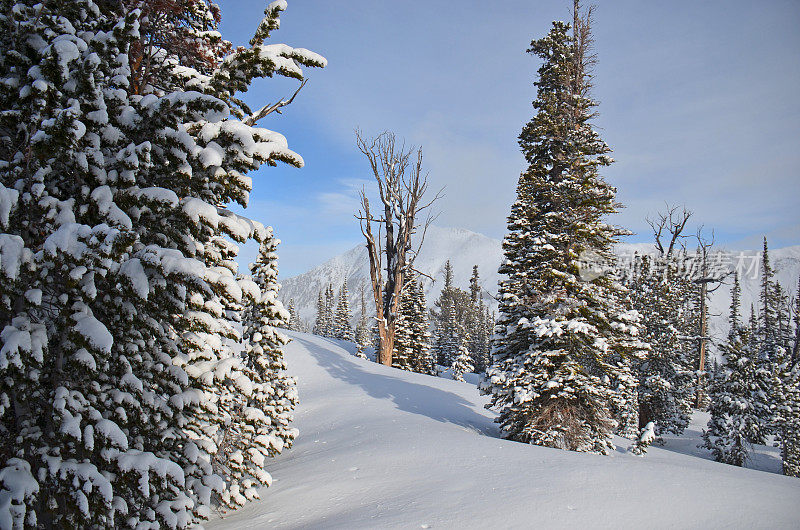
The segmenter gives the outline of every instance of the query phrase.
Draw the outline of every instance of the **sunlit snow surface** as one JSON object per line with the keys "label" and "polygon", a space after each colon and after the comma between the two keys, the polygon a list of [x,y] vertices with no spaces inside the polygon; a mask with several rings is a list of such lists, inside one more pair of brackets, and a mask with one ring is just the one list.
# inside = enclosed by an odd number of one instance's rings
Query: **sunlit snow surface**
{"label": "sunlit snow surface", "polygon": [[[290,372],[298,378],[300,401],[294,424],[301,432],[293,448],[276,458],[269,468],[275,483],[262,493],[262,499],[205,526],[214,529],[299,528],[800,528],[800,480],[762,471],[736,468],[707,460],[707,451],[696,448],[703,419],[698,417],[685,438],[667,440],[667,448],[651,447],[644,458],[625,453],[629,442],[618,438],[619,451],[610,457],[568,452],[498,440],[492,413],[482,408],[487,398],[479,396],[474,385],[387,368],[350,355],[348,343],[292,332],[293,342],[285,349]],[[776,472],[780,466],[775,449],[760,447],[753,465]]]}

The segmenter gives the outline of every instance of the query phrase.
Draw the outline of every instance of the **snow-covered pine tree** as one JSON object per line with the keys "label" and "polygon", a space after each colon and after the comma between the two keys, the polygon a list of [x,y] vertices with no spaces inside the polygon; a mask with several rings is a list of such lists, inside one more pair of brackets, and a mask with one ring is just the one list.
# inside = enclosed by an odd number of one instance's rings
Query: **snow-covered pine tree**
{"label": "snow-covered pine tree", "polygon": [[277,329],[286,327],[290,316],[277,297],[279,288],[276,250],[280,241],[272,237],[272,228],[267,228],[256,260],[250,267],[251,277],[241,284],[253,283],[256,288],[242,289],[249,294],[242,318],[244,350],[241,357],[242,366],[235,365],[233,359],[220,365],[216,370],[228,370],[239,375],[225,379],[232,388],[218,403],[218,414],[224,415],[220,422],[222,426],[216,433],[215,442],[218,449],[213,458],[214,470],[225,479],[225,487],[220,496],[221,504],[228,508],[235,508],[259,496],[256,489],[271,484],[271,477],[265,468],[269,458],[291,445],[298,432],[289,426],[297,399],[294,379],[286,375],[282,349],[290,339]]}
{"label": "snow-covered pine tree", "polygon": [[649,422],[654,422],[657,437],[669,432],[680,436],[688,425],[695,393],[694,357],[681,338],[680,325],[681,312],[685,302],[682,291],[678,285],[681,279],[672,259],[668,257],[655,257],[636,255],[629,288],[632,305],[641,314],[642,339],[651,345],[646,357],[634,359],[633,368],[638,379],[639,429],[644,428]]}
{"label": "snow-covered pine tree", "polygon": [[372,344],[370,329],[368,322],[365,287],[362,283],[360,290],[360,314],[358,323],[356,328],[355,337],[356,343],[358,347],[356,356],[363,358],[367,358],[364,352],[364,349]]}
{"label": "snow-covered pine tree", "polygon": [[519,142],[530,167],[521,174],[503,245],[505,260],[499,271],[505,276],[500,285],[500,315],[494,340],[493,360],[480,389],[491,396],[490,405],[498,409],[503,436],[518,441],[572,450],[610,454],[614,447],[612,437],[616,424],[610,412],[611,405],[625,400],[614,393],[619,381],[631,376],[624,359],[643,346],[636,340],[638,316],[620,305],[624,289],[610,274],[582,274],[579,259],[614,263],[610,247],[624,231],[607,224],[602,218],[616,211],[615,190],[598,173],[598,168],[610,164],[607,147],[590,125],[595,104],[588,95],[589,19],[575,15],[582,27],[570,38],[569,25],[555,21],[546,37],[532,42],[530,52],[542,58],[534,105],[538,114],[523,128]]}
{"label": "snow-covered pine tree", "polygon": [[437,322],[435,331],[436,335],[436,341],[434,347],[437,365],[446,367],[450,366],[459,352],[459,348],[462,341],[463,328],[457,323],[456,316],[455,299],[446,297],[441,301],[441,307],[439,312],[435,314]]}
{"label": "snow-covered pine tree", "polygon": [[478,265],[474,265],[473,268],[472,274],[470,278],[470,300],[473,305],[477,306],[479,301],[481,297],[480,279]]}
{"label": "snow-covered pine tree", "polygon": [[708,429],[703,432],[704,446],[709,449],[717,461],[739,466],[744,465],[752,449],[752,443],[764,443],[762,424],[756,404],[759,390],[756,383],[756,361],[757,351],[754,351],[749,329],[743,326],[740,320],[740,286],[737,274],[734,279],[729,321],[730,329],[727,340],[720,348],[723,362],[712,371],[709,388],[710,405],[709,410],[711,417],[708,423]]}
{"label": "snow-covered pine tree", "polygon": [[459,381],[464,381],[463,375],[473,371],[474,367],[472,363],[472,357],[467,346],[466,333],[460,334],[461,341],[450,365],[450,368],[453,379]]}
{"label": "snow-covered pine tree", "polygon": [[323,336],[330,337],[335,337],[335,325],[336,307],[334,291],[332,284],[328,284],[325,293],[325,304],[323,326]]}
{"label": "snow-covered pine tree", "polygon": [[472,275],[470,279],[470,306],[466,316],[464,326],[469,337],[468,345],[474,369],[478,372],[484,372],[490,361],[489,329],[487,317],[488,313],[482,298],[478,266],[474,264]]}
{"label": "snow-covered pine tree", "polygon": [[325,316],[326,312],[325,303],[325,297],[323,291],[321,290],[318,295],[317,308],[316,317],[312,333],[316,335],[324,336],[325,332]]}
{"label": "snow-covered pine tree", "polygon": [[[286,2],[273,2],[249,47],[238,48],[222,59],[213,6],[203,0],[184,1],[174,14],[199,55],[159,49],[147,32],[156,30],[129,2],[55,1],[0,1],[0,254],[0,339],[0,469],[2,495],[11,501],[2,504],[0,518],[18,526],[65,527],[186,527],[210,515],[212,495],[230,487],[212,468],[216,437],[224,418],[214,409],[229,398],[233,386],[246,384],[246,373],[227,342],[241,339],[228,316],[240,304],[241,287],[235,275],[236,242],[268,237],[262,225],[232,213],[224,206],[233,201],[245,205],[252,183],[244,173],[281,160],[300,167],[302,160],[278,133],[254,127],[247,107],[234,98],[256,78],[280,75],[302,79],[300,65],[323,66],[326,60],[306,50],[264,43]],[[131,65],[132,47],[148,42],[156,68],[165,75],[142,81]],[[148,9],[173,9],[165,2],[148,4]]]}
{"label": "snow-covered pine tree", "polygon": [[800,279],[798,279],[798,284],[795,293],[793,308],[794,335],[792,343],[792,362],[796,363],[800,362]]}
{"label": "snow-covered pine tree", "polygon": [[642,427],[635,441],[629,449],[630,452],[638,456],[644,456],[646,453],[648,448],[656,439],[655,426],[653,422],[649,422]]}
{"label": "snow-covered pine tree", "polygon": [[800,362],[795,362],[786,365],[779,373],[778,379],[781,384],[777,392],[778,402],[776,406],[775,422],[779,431],[783,474],[789,476],[800,477]]}
{"label": "snow-covered pine tree", "polygon": [[294,300],[290,299],[286,308],[289,314],[289,318],[287,326],[289,330],[294,331],[304,331],[304,326],[302,321],[299,317]]}
{"label": "snow-covered pine tree", "polygon": [[490,319],[488,309],[484,303],[479,300],[476,310],[476,318],[472,329],[469,333],[470,340],[469,347],[473,365],[476,372],[480,373],[484,372],[491,362],[490,332],[491,328]]}
{"label": "snow-covered pine tree", "polygon": [[410,309],[412,283],[414,279],[413,271],[410,270],[405,273],[404,284],[400,292],[400,297],[396,322],[392,358],[392,367],[404,370],[411,371],[411,356],[414,339],[411,320]]}
{"label": "snow-covered pine tree", "polygon": [[793,352],[787,365],[790,368],[782,373],[782,393],[777,418],[777,424],[784,425],[785,433],[782,439],[782,465],[784,475],[796,477],[800,477],[800,282],[799,280],[794,302],[794,333]]}
{"label": "snow-covered pine tree", "polygon": [[354,335],[351,323],[351,313],[349,307],[349,294],[346,277],[338,294],[338,300],[334,315],[333,332],[333,336],[341,340],[354,341]]}
{"label": "snow-covered pine tree", "polygon": [[469,294],[453,285],[453,270],[451,262],[447,260],[444,267],[444,284],[438,299],[434,303],[434,307],[430,312],[434,333],[434,350],[436,354],[436,362],[445,367],[449,366],[457,353],[462,339],[461,333],[466,330],[464,324],[469,320],[472,307]]}
{"label": "snow-covered pine tree", "polygon": [[782,375],[788,367],[789,357],[785,342],[785,337],[782,337],[779,323],[782,319],[782,295],[780,287],[774,279],[775,274],[770,262],[767,239],[764,237],[761,267],[761,279],[759,299],[759,313],[757,334],[753,337],[758,353],[756,361],[756,403],[762,436],[752,442],[764,444],[763,437],[773,433],[780,439],[783,430],[777,425],[776,411],[781,408],[782,388]]}
{"label": "snow-covered pine tree", "polygon": [[392,360],[392,366],[403,369],[420,373],[431,374],[435,373],[433,362],[430,351],[430,335],[423,286],[412,269],[406,272],[405,285],[402,291],[395,337],[395,350]]}
{"label": "snow-covered pine tree", "polygon": [[412,334],[415,338],[410,356],[411,360],[411,369],[415,372],[432,375],[436,374],[435,364],[431,350],[431,336],[428,318],[428,310],[422,280],[417,278],[411,286],[410,307],[408,311],[411,323]]}

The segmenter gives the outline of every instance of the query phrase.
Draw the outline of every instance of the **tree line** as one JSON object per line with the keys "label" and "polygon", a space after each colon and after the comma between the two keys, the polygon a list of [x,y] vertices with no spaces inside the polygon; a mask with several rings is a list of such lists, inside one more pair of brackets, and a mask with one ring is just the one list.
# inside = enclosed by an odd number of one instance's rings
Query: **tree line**
{"label": "tree line", "polygon": [[[474,266],[468,292],[454,286],[452,265],[448,259],[444,268],[443,287],[432,309],[428,309],[422,279],[414,270],[404,273],[404,284],[400,294],[392,358],[392,367],[433,375],[446,373],[457,380],[463,380],[464,373],[484,371],[489,362],[491,329],[493,328],[493,317],[483,299],[478,268]],[[348,300],[349,294],[346,278],[334,299],[334,286],[328,285],[319,293],[313,334],[355,342],[358,348],[357,355],[363,356],[366,348],[380,351],[380,333],[374,321],[370,326],[364,288],[361,289],[360,318],[354,332]]]}

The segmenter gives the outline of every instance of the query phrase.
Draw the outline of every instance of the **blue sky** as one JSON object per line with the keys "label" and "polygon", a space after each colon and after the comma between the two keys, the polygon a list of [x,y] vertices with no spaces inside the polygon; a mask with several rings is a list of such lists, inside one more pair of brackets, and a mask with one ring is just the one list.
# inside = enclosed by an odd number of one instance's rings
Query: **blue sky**
{"label": "blue sky", "polygon": [[[357,126],[370,136],[388,128],[423,149],[433,188],[445,187],[445,198],[438,203],[438,225],[462,227],[501,239],[517,180],[525,164],[515,141],[522,125],[531,118],[537,60],[524,52],[531,40],[546,33],[553,19],[569,19],[568,0],[473,2],[434,1],[422,2],[292,0],[272,41],[310,49],[328,58],[328,68],[308,70],[309,83],[282,115],[271,115],[259,124],[282,133],[306,162],[304,169],[266,167],[256,173],[248,215],[272,226],[282,240],[280,265],[282,277],[299,273],[361,242],[354,214],[359,186],[371,178],[365,160],[355,147],[354,130]],[[636,232],[631,241],[649,241],[650,233],[643,219],[668,203],[685,204],[706,227],[715,229],[718,243],[730,248],[756,248],[765,234],[774,248],[800,242],[800,1],[693,1],[649,2],[620,0],[597,2],[594,32],[598,57],[595,96],[600,102],[597,123],[617,162],[603,173],[619,190],[618,199],[627,207],[611,220]],[[237,45],[246,43],[261,17],[266,3],[253,0],[222,0],[222,34]],[[273,79],[256,84],[245,99],[256,106],[290,94],[297,84],[293,80]]]}

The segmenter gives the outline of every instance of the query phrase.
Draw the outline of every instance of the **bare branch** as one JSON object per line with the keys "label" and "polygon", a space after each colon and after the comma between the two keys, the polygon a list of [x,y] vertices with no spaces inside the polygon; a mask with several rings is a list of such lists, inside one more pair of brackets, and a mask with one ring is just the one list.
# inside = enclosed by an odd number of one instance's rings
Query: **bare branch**
{"label": "bare branch", "polygon": [[297,89],[289,99],[282,99],[273,104],[269,104],[261,108],[260,110],[243,120],[243,123],[249,126],[253,126],[261,119],[273,112],[281,113],[280,109],[291,104],[297,95],[307,82],[307,78],[303,80]]}
{"label": "bare branch", "polygon": [[[654,236],[655,245],[661,256],[668,257],[672,255],[677,244],[685,251],[685,245],[683,240],[689,237],[683,234],[687,223],[694,213],[683,206],[680,211],[678,206],[671,206],[665,202],[665,211],[656,213],[656,218],[647,217],[646,221],[651,228]],[[663,239],[668,233],[669,237],[669,242],[665,245]]]}

